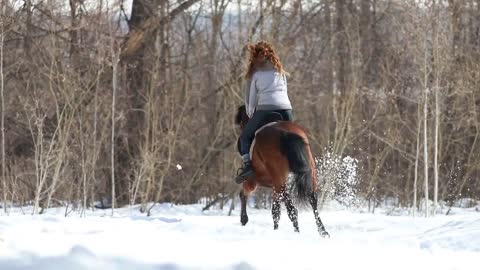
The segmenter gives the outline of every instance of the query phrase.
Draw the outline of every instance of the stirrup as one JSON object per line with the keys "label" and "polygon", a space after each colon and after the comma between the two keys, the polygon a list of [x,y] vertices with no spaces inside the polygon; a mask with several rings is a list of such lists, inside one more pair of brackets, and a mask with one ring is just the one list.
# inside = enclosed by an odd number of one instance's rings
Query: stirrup
{"label": "stirrup", "polygon": [[235,182],[238,184],[240,184],[247,180],[249,177],[255,174],[251,165],[251,163],[247,164],[245,164],[244,167],[238,169],[237,172],[237,177],[236,175]]}

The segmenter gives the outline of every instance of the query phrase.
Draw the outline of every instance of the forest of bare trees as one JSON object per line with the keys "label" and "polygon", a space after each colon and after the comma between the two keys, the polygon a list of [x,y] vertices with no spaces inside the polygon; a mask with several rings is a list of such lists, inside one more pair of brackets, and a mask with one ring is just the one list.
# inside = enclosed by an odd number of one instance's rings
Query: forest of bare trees
{"label": "forest of bare trees", "polygon": [[231,195],[240,188],[232,181],[241,162],[235,148],[240,129],[234,125],[234,114],[242,102],[247,43],[267,40],[273,43],[289,73],[289,90],[296,121],[308,129],[315,155],[320,156],[327,151],[338,157],[350,156],[358,161],[358,196],[375,205],[387,198],[395,198],[399,207],[419,206],[420,200],[428,191],[430,200],[451,203],[460,198],[480,199],[480,0],[202,0],[16,0],[2,0],[0,30],[1,140],[1,206],[6,212],[9,205],[33,205],[35,213],[41,213],[46,207],[66,204],[86,208],[100,200],[113,197],[114,206],[141,203],[145,211],[155,202],[195,203],[204,198],[211,202]]}

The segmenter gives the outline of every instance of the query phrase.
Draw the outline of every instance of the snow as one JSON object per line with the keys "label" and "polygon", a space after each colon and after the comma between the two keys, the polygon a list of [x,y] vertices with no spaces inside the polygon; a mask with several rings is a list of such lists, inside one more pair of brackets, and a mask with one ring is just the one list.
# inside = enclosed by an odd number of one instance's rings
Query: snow
{"label": "snow", "polygon": [[[234,210],[232,216],[228,216],[228,209],[202,212],[202,205],[181,205],[161,204],[154,207],[149,218],[139,212],[139,206],[117,209],[112,217],[110,209],[104,210],[87,211],[83,217],[75,211],[65,217],[65,208],[49,209],[46,214],[33,216],[22,212],[31,213],[30,209],[12,209],[8,216],[0,215],[0,269],[35,269],[39,270],[72,269],[232,269],[240,270],[255,269],[371,269],[477,269],[480,256],[480,213],[474,209],[455,208],[452,215],[438,215],[430,218],[414,217],[382,208],[374,214],[331,206],[321,212],[321,217],[332,238],[327,239],[319,238],[312,212],[307,209],[301,210],[299,216],[300,233],[295,233],[283,206],[279,230],[274,231],[269,209],[248,209],[249,223],[243,227],[239,221],[239,209]],[[397,213],[393,217],[386,213]]]}

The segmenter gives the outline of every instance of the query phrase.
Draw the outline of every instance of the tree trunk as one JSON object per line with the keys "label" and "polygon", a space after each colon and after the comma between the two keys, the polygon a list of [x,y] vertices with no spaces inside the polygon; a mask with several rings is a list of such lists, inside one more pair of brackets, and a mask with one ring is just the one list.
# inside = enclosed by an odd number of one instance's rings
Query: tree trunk
{"label": "tree trunk", "polygon": [[362,0],[360,5],[360,24],[359,28],[360,34],[360,41],[362,60],[362,65],[363,69],[362,74],[363,78],[362,79],[364,85],[368,86],[370,82],[369,79],[370,71],[369,64],[372,55],[371,40],[372,23],[371,6],[371,0]]}
{"label": "tree trunk", "polygon": [[[151,52],[155,52],[156,41],[159,37],[158,33],[174,18],[199,0],[188,0],[183,2],[177,7],[162,17],[162,7],[165,7],[164,2],[159,6],[158,1],[152,0],[133,0],[131,18],[128,22],[129,30],[129,36],[124,45],[121,56],[121,60],[126,67],[126,78],[127,84],[126,88],[128,103],[130,108],[126,116],[126,122],[127,136],[126,140],[117,140],[118,147],[117,152],[117,199],[122,203],[128,203],[128,186],[134,174],[134,163],[139,160],[142,131],[145,127],[146,116],[144,112],[146,101],[144,97],[148,96],[147,93],[151,76],[149,68],[154,66],[156,61],[162,60],[151,56]],[[167,40],[161,40],[162,54],[162,58],[166,57]],[[160,66],[160,70],[165,73],[167,68]],[[127,146],[123,145],[123,141],[127,141]],[[159,7],[161,12],[157,12]],[[165,60],[161,64],[165,65]]]}
{"label": "tree trunk", "polygon": [[112,216],[116,205],[115,200],[116,202],[115,176],[115,128],[116,98],[118,86],[118,66],[119,58],[118,54],[115,49],[112,40],[112,46],[111,50],[112,56],[112,65],[113,69],[112,78],[112,92],[111,115],[111,172],[111,182],[112,212]]}
{"label": "tree trunk", "polygon": [[438,155],[439,144],[438,140],[440,120],[439,99],[439,93],[440,89],[439,80],[440,73],[439,71],[441,67],[438,63],[440,56],[438,52],[440,44],[439,45],[438,32],[439,32],[438,25],[439,18],[437,10],[436,1],[433,1],[433,13],[434,15],[432,19],[432,37],[433,43],[432,58],[432,73],[434,82],[435,100],[435,119],[434,126],[435,124],[434,139],[434,184],[433,205],[432,214],[435,215],[437,207],[438,199],[438,172],[439,168],[438,161]]}
{"label": "tree trunk", "polygon": [[[32,24],[32,9],[33,11],[31,0],[27,0],[25,1],[26,19],[26,32],[24,36],[24,51],[27,59],[31,59],[32,36],[33,25]],[[4,14],[3,11],[2,14]]]}
{"label": "tree trunk", "polygon": [[77,7],[79,3],[78,0],[69,0],[71,21],[70,30],[70,56],[72,63],[73,66],[76,67],[78,66],[78,59],[79,55],[78,48],[78,26],[77,11]]}
{"label": "tree trunk", "polygon": [[[424,183],[425,211],[425,217],[428,217],[429,210],[428,193],[428,168],[429,170],[428,161],[428,137],[427,130],[428,108],[428,79],[427,54],[426,49],[427,51],[427,46],[424,47],[425,53],[424,51],[425,56],[424,67],[425,76],[424,85],[424,104],[423,108],[424,116],[423,114],[424,119],[423,123],[424,127],[423,126],[424,144]],[[425,43],[426,46],[426,40]]]}
{"label": "tree trunk", "polygon": [[415,164],[414,173],[413,194],[413,204],[412,208],[413,216],[417,215],[416,214],[417,204],[417,191],[418,173],[418,169],[420,150],[420,145],[421,123],[421,108],[420,104],[418,104],[417,115],[417,128],[416,145],[416,149]]}
{"label": "tree trunk", "polygon": [[[7,213],[7,190],[6,169],[5,143],[5,106],[4,83],[4,72],[3,68],[4,58],[4,39],[6,30],[4,26],[3,22],[1,22],[0,29],[0,87],[1,109],[1,157],[2,180],[3,200],[3,204],[4,212]],[[4,7],[2,2],[1,11],[3,15]]]}
{"label": "tree trunk", "polygon": [[344,22],[345,18],[345,6],[344,0],[336,0],[335,4],[337,14],[336,19],[336,47],[337,51],[336,68],[336,81],[337,83],[335,91],[342,97],[345,95],[346,87],[346,67],[347,55],[345,26]]}

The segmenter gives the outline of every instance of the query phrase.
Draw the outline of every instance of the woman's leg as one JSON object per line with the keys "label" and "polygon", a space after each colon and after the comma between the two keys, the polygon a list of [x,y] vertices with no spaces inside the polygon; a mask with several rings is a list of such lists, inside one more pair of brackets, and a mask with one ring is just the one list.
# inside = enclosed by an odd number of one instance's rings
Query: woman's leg
{"label": "woman's leg", "polygon": [[256,130],[258,129],[260,124],[262,123],[264,118],[266,114],[265,111],[256,111],[252,117],[248,122],[245,127],[242,131],[240,137],[240,152],[242,156],[248,154],[250,150],[250,147],[255,135]]}
{"label": "woman's leg", "polygon": [[249,175],[253,174],[253,170],[251,166],[251,160],[249,154],[250,148],[255,135],[255,133],[259,126],[263,121],[264,117],[267,115],[266,111],[256,111],[252,117],[248,122],[245,127],[242,131],[240,137],[240,153],[242,157],[244,164],[236,179],[235,179],[237,183],[242,183]]}

